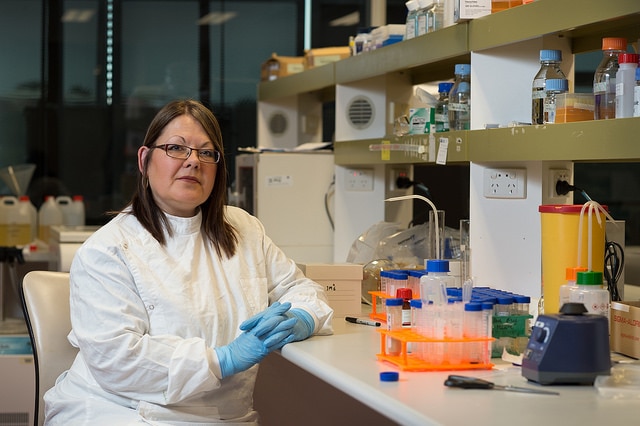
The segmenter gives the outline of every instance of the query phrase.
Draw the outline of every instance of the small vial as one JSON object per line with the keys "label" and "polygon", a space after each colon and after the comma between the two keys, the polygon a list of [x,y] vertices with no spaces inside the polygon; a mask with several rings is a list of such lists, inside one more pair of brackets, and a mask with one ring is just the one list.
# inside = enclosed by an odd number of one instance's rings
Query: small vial
{"label": "small vial", "polygon": [[402,327],[411,327],[412,322],[411,319],[411,310],[412,290],[409,288],[403,287],[396,290],[396,298],[399,298],[403,300],[402,309]]}
{"label": "small vial", "polygon": [[[386,310],[386,319],[387,317],[386,326],[388,331],[398,331],[402,329],[402,313],[403,299],[397,298],[390,298],[385,300]],[[401,342],[398,340],[388,335],[386,338],[386,353],[395,356],[400,355],[401,351]]]}
{"label": "small vial", "polygon": [[[480,303],[470,302],[464,304],[463,333],[465,338],[472,339],[485,337],[486,330],[483,327],[483,317],[482,304]],[[476,342],[473,341],[465,343],[465,354],[470,364],[478,364],[483,362],[483,342]]]}
{"label": "small vial", "polygon": [[509,296],[497,296],[497,302],[494,306],[494,312],[496,316],[509,316],[512,314],[513,306],[513,298]]}
{"label": "small vial", "polygon": [[[483,301],[482,304],[483,326],[485,330],[485,336],[490,339],[493,335],[493,312],[494,308],[492,302]],[[485,343],[485,348],[483,352],[484,357],[482,361],[486,364],[489,363],[492,357],[492,341],[490,340]]]}

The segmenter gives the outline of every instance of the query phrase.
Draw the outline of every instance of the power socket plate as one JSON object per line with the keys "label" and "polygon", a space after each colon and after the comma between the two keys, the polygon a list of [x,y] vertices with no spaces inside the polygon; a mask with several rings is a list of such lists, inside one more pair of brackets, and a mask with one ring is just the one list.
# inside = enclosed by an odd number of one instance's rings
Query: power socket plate
{"label": "power socket plate", "polygon": [[374,174],[373,169],[347,169],[345,175],[345,187],[346,191],[373,191]]}
{"label": "power socket plate", "polygon": [[526,169],[488,168],[484,170],[483,193],[485,198],[510,199],[522,199],[526,198]]}

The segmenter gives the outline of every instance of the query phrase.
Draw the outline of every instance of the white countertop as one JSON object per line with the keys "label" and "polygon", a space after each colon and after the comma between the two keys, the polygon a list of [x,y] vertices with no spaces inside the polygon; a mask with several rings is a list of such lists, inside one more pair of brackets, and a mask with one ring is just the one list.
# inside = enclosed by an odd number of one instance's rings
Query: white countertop
{"label": "white countertop", "polygon": [[[287,345],[282,350],[283,357],[375,410],[403,425],[502,425],[534,426],[561,424],[565,425],[624,424],[636,424],[640,416],[640,399],[609,399],[599,395],[594,386],[544,386],[525,380],[519,367],[494,359],[495,367],[491,370],[480,370],[429,372],[402,372],[394,365],[377,360],[376,355],[380,350],[380,336],[375,327],[348,323],[342,318],[335,318],[333,322],[335,335],[331,336],[315,336],[305,341]],[[559,391],[560,396],[521,393],[491,390],[451,389],[442,385],[449,374],[459,374],[484,378],[500,385],[513,385]],[[400,371],[399,382],[381,382],[378,374],[382,371]]]}

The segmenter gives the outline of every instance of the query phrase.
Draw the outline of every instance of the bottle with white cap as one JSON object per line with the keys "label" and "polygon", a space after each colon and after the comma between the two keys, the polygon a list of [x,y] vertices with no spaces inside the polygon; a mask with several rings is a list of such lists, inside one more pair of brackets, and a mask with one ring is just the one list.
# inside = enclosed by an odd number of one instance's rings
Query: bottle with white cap
{"label": "bottle with white cap", "polygon": [[19,207],[21,211],[21,215],[24,215],[29,217],[30,228],[29,239],[30,242],[34,241],[37,237],[38,233],[37,220],[38,222],[38,212],[36,208],[30,200],[29,196],[25,195],[19,196]]}

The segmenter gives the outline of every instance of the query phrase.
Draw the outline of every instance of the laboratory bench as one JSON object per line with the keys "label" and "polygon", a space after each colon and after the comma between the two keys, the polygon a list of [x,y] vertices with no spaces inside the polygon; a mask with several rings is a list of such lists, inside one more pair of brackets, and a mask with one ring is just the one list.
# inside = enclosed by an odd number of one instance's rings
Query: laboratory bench
{"label": "laboratory bench", "polygon": [[[381,336],[375,327],[349,323],[342,318],[333,318],[333,336],[315,336],[305,341],[286,345],[279,354],[270,354],[261,365],[255,396],[255,406],[262,415],[264,426],[297,424],[314,425],[328,424],[417,425],[538,425],[637,424],[640,414],[640,401],[636,399],[612,399],[600,395],[594,386],[582,385],[545,386],[529,381],[521,375],[521,367],[493,358],[494,367],[489,370],[406,372],[391,364],[378,360],[376,356],[381,350]],[[510,392],[497,390],[454,389],[443,386],[448,374],[459,374],[482,378],[500,385],[510,385],[558,391],[560,396]],[[378,374],[383,371],[399,371],[399,382],[381,382]]]}

